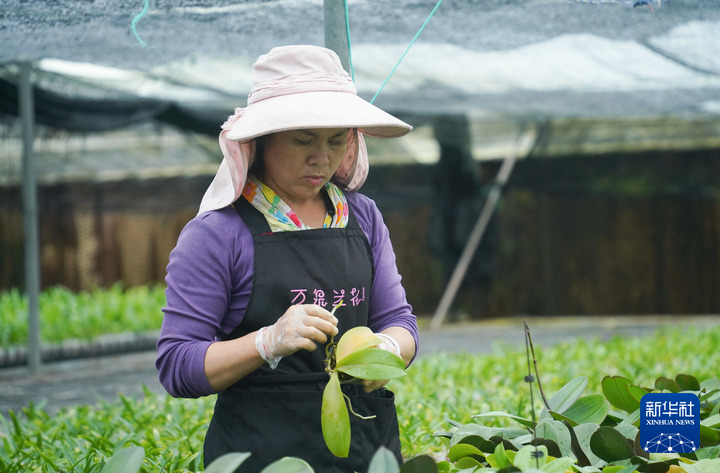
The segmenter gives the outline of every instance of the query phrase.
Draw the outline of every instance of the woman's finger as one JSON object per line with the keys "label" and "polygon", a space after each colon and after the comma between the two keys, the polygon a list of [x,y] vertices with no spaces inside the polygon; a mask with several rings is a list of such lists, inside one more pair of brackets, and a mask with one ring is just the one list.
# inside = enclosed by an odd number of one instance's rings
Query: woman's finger
{"label": "woman's finger", "polygon": [[336,317],[332,313],[320,306],[313,304],[308,304],[302,306],[305,311],[307,315],[313,316],[327,321],[333,324],[333,325],[337,325],[338,321]]}
{"label": "woman's finger", "polygon": [[367,393],[371,392],[377,389],[381,388],[387,384],[389,380],[363,380],[362,382],[364,390]]}
{"label": "woman's finger", "polygon": [[335,335],[339,332],[336,326],[338,320],[333,316],[331,314],[327,313],[332,319],[329,320],[322,315],[314,315],[314,313],[308,313],[302,320],[306,326],[313,327],[328,335]]}

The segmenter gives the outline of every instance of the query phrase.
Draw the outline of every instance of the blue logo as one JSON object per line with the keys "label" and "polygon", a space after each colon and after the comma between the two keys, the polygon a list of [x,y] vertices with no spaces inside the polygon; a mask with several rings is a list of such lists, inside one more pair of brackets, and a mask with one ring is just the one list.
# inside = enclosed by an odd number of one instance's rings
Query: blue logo
{"label": "blue logo", "polygon": [[700,405],[699,398],[694,393],[649,393],[642,396],[640,408],[640,439],[642,448],[648,453],[692,453],[700,447]]}

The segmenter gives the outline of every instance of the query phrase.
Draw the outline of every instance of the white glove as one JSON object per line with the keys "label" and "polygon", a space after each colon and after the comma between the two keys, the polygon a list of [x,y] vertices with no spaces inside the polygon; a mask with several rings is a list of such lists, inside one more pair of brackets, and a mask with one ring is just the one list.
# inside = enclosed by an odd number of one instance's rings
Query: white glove
{"label": "white glove", "polygon": [[[392,337],[384,333],[374,333],[381,339],[381,343],[377,347],[395,354],[401,358],[401,352],[399,343]],[[362,382],[365,392],[370,392],[376,389],[378,389],[386,385],[389,380],[364,380]]]}
{"label": "white glove", "polygon": [[375,335],[379,337],[382,341],[377,347],[385,350],[395,354],[401,358],[401,351],[399,343],[392,337],[384,333],[375,333]]}
{"label": "white glove", "polygon": [[255,339],[255,345],[261,357],[268,363],[271,368],[275,369],[283,356],[288,356],[302,349],[313,352],[317,347],[316,343],[326,343],[328,335],[334,335],[338,333],[337,326],[337,319],[328,311],[317,305],[294,305],[289,308],[275,324],[261,328],[257,333]]}

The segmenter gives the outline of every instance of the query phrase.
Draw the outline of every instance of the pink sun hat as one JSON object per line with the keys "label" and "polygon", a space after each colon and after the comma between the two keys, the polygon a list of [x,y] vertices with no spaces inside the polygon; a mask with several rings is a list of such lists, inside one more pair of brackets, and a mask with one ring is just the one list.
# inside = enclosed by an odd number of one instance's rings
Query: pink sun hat
{"label": "pink sun hat", "polygon": [[247,107],[235,109],[235,113],[223,124],[219,139],[223,160],[200,205],[199,213],[224,207],[234,202],[240,195],[247,179],[247,173],[254,157],[256,138],[276,132],[300,129],[323,128],[349,128],[347,154],[333,177],[333,182],[345,190],[359,190],[367,177],[369,162],[363,134],[384,139],[406,135],[413,127],[359,97],[352,80],[334,51],[322,47],[306,45],[276,47],[258,58],[252,69],[252,89],[248,96]]}

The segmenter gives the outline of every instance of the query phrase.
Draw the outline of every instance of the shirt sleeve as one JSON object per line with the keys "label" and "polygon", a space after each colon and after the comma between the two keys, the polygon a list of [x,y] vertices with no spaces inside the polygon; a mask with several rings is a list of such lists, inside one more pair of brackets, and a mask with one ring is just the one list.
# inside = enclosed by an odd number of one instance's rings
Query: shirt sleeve
{"label": "shirt sleeve", "polygon": [[355,214],[361,227],[369,241],[373,255],[375,267],[375,274],[370,294],[369,305],[368,325],[373,331],[378,332],[393,326],[402,327],[408,330],[413,336],[417,355],[419,343],[417,320],[408,301],[396,263],[396,258],[390,238],[389,231],[376,204],[369,198],[361,194],[346,192],[349,203]]}
{"label": "shirt sleeve", "polygon": [[248,232],[245,237],[241,234],[236,213],[232,222],[226,221],[229,215],[221,212],[211,212],[195,218],[186,225],[170,255],[166,278],[166,303],[160,337],[157,344],[158,354],[156,361],[160,382],[170,394],[176,397],[194,398],[215,393],[205,374],[204,361],[207,348],[222,335],[228,333],[240,323],[249,298],[252,264],[252,255],[243,239],[250,238],[250,251],[253,246]]}

